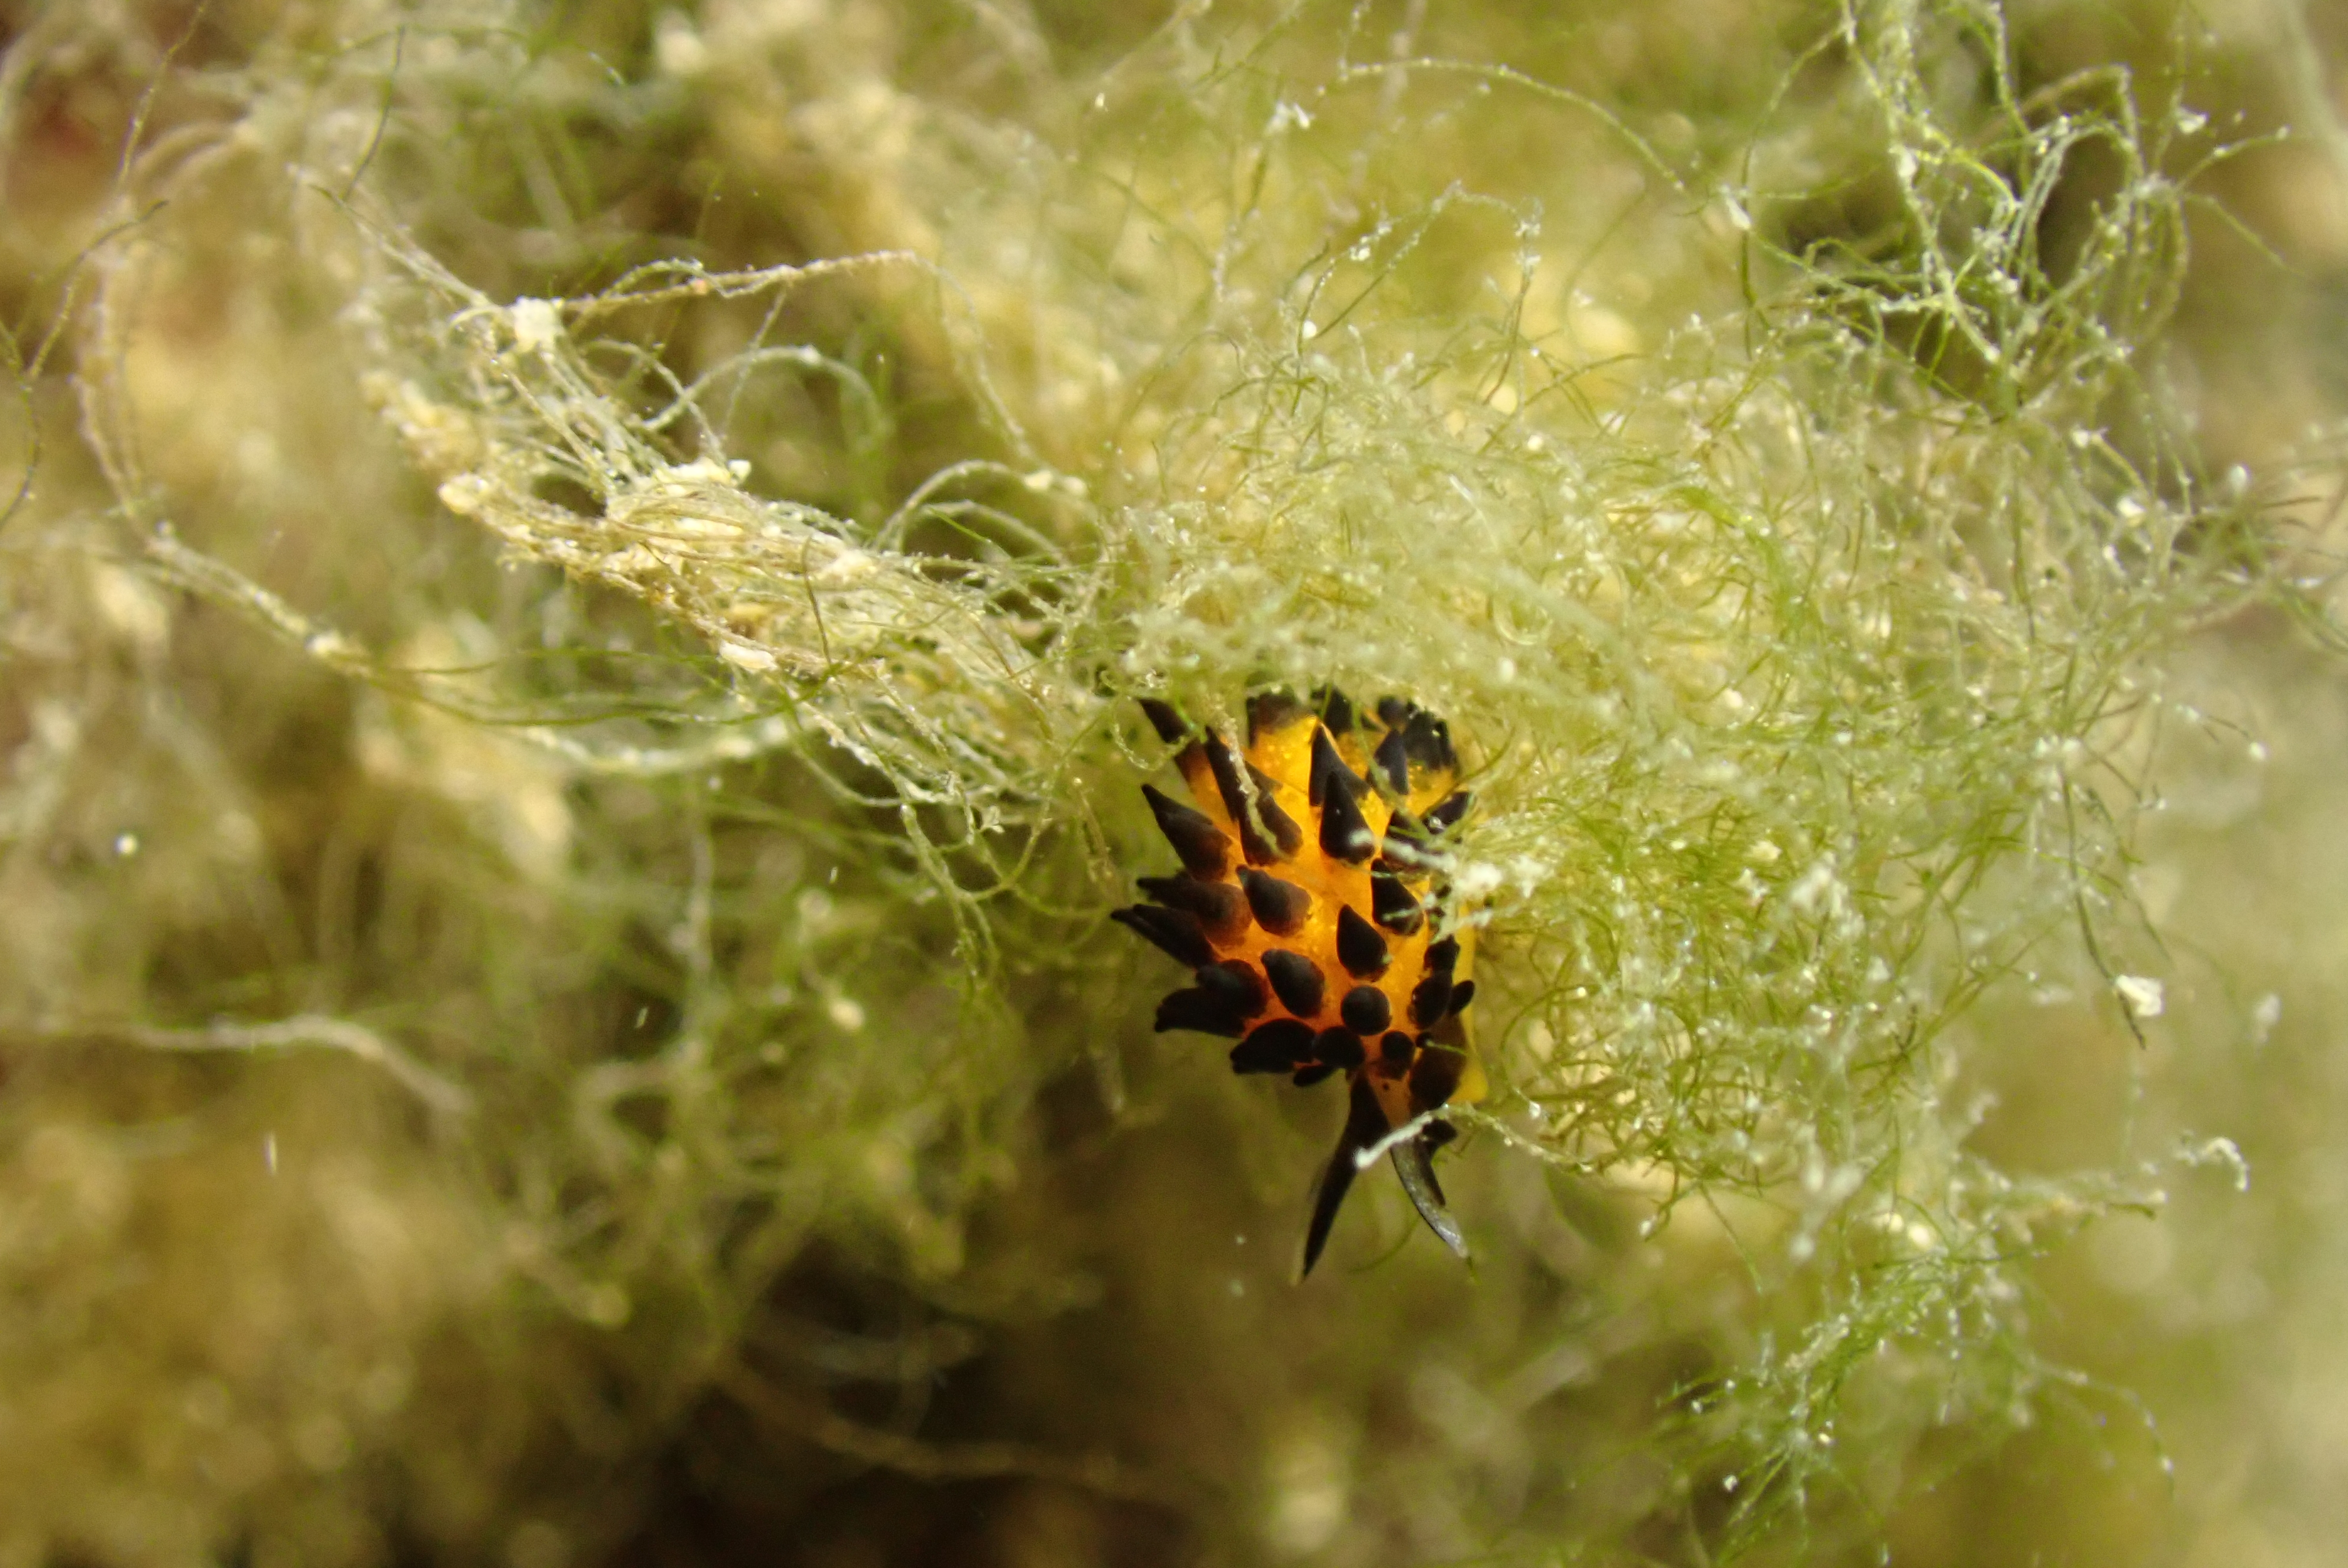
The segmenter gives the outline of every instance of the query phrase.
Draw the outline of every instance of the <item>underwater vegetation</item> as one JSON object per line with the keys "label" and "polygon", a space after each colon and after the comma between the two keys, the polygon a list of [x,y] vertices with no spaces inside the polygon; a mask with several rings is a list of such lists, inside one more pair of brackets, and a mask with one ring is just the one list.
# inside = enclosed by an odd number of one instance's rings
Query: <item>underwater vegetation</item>
{"label": "underwater vegetation", "polygon": [[1069,5],[1055,0],[22,0],[0,17],[0,1563],[2325,1563],[2341,1527],[2343,994],[2339,547],[2348,206],[2336,23],[2300,6],[1931,0]]}

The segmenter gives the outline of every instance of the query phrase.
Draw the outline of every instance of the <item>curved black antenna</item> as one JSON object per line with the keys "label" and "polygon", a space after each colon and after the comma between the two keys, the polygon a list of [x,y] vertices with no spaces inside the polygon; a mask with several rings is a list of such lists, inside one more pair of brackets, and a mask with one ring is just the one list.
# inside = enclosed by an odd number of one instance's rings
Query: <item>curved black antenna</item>
{"label": "curved black antenna", "polygon": [[1390,1158],[1406,1193],[1422,1219],[1456,1255],[1465,1262],[1470,1255],[1462,1231],[1448,1209],[1443,1194],[1434,1173],[1431,1162],[1432,1153],[1450,1139],[1437,1134],[1438,1127],[1447,1135],[1451,1129],[1438,1122],[1393,1148]]}
{"label": "curved black antenna", "polygon": [[1319,1180],[1303,1249],[1299,1280],[1309,1275],[1323,1251],[1340,1207],[1360,1169],[1359,1154],[1375,1146],[1386,1133],[1389,1125],[1374,1089],[1365,1076],[1354,1079],[1348,1118],[1336,1146]]}

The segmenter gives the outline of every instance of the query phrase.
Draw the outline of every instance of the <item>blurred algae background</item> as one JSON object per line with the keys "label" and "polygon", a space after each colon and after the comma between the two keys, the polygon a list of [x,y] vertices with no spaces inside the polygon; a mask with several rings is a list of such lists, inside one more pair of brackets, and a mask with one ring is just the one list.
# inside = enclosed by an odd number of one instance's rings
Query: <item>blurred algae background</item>
{"label": "blurred algae background", "polygon": [[[2337,559],[2348,417],[2348,17],[2293,0],[1342,0],[1291,5],[1055,0],[6,0],[0,39],[0,1568],[419,1564],[2333,1563],[2348,1526],[2348,734]],[[1343,1097],[1230,1076],[1216,1041],[1148,1031],[1169,968],[1104,919],[1169,859],[1136,789],[1165,765],[1133,695],[1231,724],[1247,691],[1331,682],[1447,713],[1479,798],[1449,876],[1478,909],[1480,1038],[1496,1086],[1442,1167],[1477,1255],[1463,1270],[1373,1172],[1308,1286],[1291,1282],[1305,1197]]]}

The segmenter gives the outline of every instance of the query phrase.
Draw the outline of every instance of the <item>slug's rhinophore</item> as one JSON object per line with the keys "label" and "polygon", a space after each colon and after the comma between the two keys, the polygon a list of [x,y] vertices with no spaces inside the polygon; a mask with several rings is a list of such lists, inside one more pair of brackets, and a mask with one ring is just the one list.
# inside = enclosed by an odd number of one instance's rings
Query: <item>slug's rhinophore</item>
{"label": "slug's rhinophore", "polygon": [[[1157,1029],[1194,1030],[1236,1040],[1230,1061],[1237,1073],[1285,1072],[1300,1086],[1345,1074],[1352,1105],[1339,1144],[1321,1178],[1302,1256],[1307,1273],[1318,1258],[1364,1153],[1427,1110],[1481,1099],[1485,1086],[1462,1016],[1473,999],[1471,928],[1445,932],[1442,841],[1468,809],[1446,723],[1411,703],[1390,696],[1363,712],[1333,690],[1310,705],[1282,691],[1251,698],[1244,752],[1210,728],[1196,731],[1162,702],[1141,704],[1162,740],[1181,745],[1175,760],[1196,805],[1187,806],[1145,784],[1143,793],[1184,868],[1178,876],[1139,879],[1151,902],[1115,911],[1115,917],[1194,972],[1194,982],[1160,1001]],[[1431,1154],[1454,1134],[1436,1122],[1392,1148],[1393,1163],[1420,1215],[1457,1255],[1468,1250],[1432,1172]]]}

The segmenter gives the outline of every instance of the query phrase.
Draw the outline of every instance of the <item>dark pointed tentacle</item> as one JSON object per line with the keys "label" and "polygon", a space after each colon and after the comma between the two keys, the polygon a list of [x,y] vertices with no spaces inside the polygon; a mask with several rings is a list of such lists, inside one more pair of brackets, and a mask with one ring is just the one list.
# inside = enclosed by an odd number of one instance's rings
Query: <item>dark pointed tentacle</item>
{"label": "dark pointed tentacle", "polygon": [[1335,1148],[1319,1180],[1303,1251],[1300,1278],[1309,1274],[1323,1252],[1337,1214],[1357,1173],[1357,1155],[1375,1145],[1387,1132],[1386,1118],[1366,1077],[1359,1077],[1353,1081],[1348,1119]]}
{"label": "dark pointed tentacle", "polygon": [[1232,883],[1202,880],[1188,876],[1162,877],[1143,876],[1136,879],[1143,893],[1156,902],[1193,917],[1210,939],[1226,946],[1236,944],[1251,927],[1251,916],[1241,889]]}
{"label": "dark pointed tentacle", "polygon": [[1312,907],[1312,896],[1305,888],[1248,866],[1241,870],[1241,881],[1245,897],[1257,923],[1274,936],[1292,935],[1303,927]]}
{"label": "dark pointed tentacle", "polygon": [[1456,769],[1457,762],[1447,723],[1422,709],[1412,713],[1402,732],[1404,747],[1415,774],[1431,774]]}
{"label": "dark pointed tentacle", "polygon": [[1273,856],[1270,845],[1249,818],[1247,795],[1240,782],[1241,760],[1239,753],[1211,726],[1204,731],[1203,751],[1220,802],[1227,815],[1238,830],[1242,849],[1250,864],[1269,864]]}
{"label": "dark pointed tentacle", "polygon": [[[1352,784],[1353,775],[1340,764],[1336,770],[1324,775],[1319,830],[1320,847],[1329,857],[1354,866],[1366,865],[1380,849],[1379,837],[1372,832],[1358,805]],[[1316,732],[1316,744],[1326,744],[1324,733]]]}
{"label": "dark pointed tentacle", "polygon": [[1243,1020],[1255,1018],[1265,1012],[1272,997],[1264,978],[1244,960],[1228,959],[1204,966],[1195,971],[1199,989],[1219,999]]}
{"label": "dark pointed tentacle", "polygon": [[1462,1231],[1448,1208],[1431,1165],[1431,1154],[1448,1138],[1437,1139],[1432,1125],[1416,1136],[1394,1145],[1391,1159],[1406,1192],[1423,1220],[1456,1255],[1465,1261],[1470,1255]]}
{"label": "dark pointed tentacle", "polygon": [[1309,708],[1292,692],[1284,689],[1273,689],[1251,696],[1246,702],[1248,745],[1252,751],[1264,734],[1283,730],[1309,715]]}
{"label": "dark pointed tentacle", "polygon": [[1373,875],[1371,889],[1373,917],[1376,925],[1400,937],[1416,933],[1424,922],[1424,912],[1417,898],[1397,876],[1390,874]]}
{"label": "dark pointed tentacle", "polygon": [[1277,803],[1274,795],[1275,781],[1251,762],[1246,770],[1254,790],[1255,811],[1272,839],[1275,852],[1282,860],[1293,859],[1305,841],[1303,829]]}
{"label": "dark pointed tentacle", "polygon": [[1430,967],[1413,992],[1410,1007],[1411,1020],[1415,1026],[1422,1030],[1430,1028],[1448,1014],[1453,986],[1450,970]]}
{"label": "dark pointed tentacle", "polygon": [[1420,1046],[1409,1064],[1406,1081],[1409,1109],[1414,1116],[1450,1103],[1469,1064],[1464,1020],[1455,1014],[1445,1018],[1421,1038]]}
{"label": "dark pointed tentacle", "polygon": [[1304,842],[1302,828],[1273,801],[1273,782],[1239,754],[1211,727],[1206,731],[1204,752],[1219,797],[1240,835],[1241,850],[1250,865],[1267,866],[1292,857]]}
{"label": "dark pointed tentacle", "polygon": [[1236,856],[1231,840],[1203,814],[1171,799],[1147,784],[1141,787],[1160,829],[1188,870],[1195,876],[1214,880],[1230,868]]}
{"label": "dark pointed tentacle", "polygon": [[1341,964],[1353,978],[1372,981],[1384,974],[1392,960],[1387,940],[1370,921],[1365,920],[1349,906],[1341,906],[1335,930],[1336,949]]}
{"label": "dark pointed tentacle", "polygon": [[1230,1054],[1233,1071],[1243,1074],[1254,1072],[1288,1072],[1310,1062],[1315,1031],[1311,1025],[1293,1019],[1277,1019],[1259,1025],[1250,1030]]}
{"label": "dark pointed tentacle", "polygon": [[1313,694],[1321,722],[1334,736],[1342,737],[1351,734],[1358,728],[1356,711],[1351,699],[1341,690],[1334,686],[1325,686],[1318,689]]}
{"label": "dark pointed tentacle", "polygon": [[1139,698],[1138,704],[1161,741],[1170,744],[1186,739],[1191,733],[1190,727],[1170,705],[1161,700],[1151,698]]}
{"label": "dark pointed tentacle", "polygon": [[1472,793],[1466,790],[1456,790],[1426,812],[1423,821],[1431,833],[1441,835],[1463,819],[1474,801]]}
{"label": "dark pointed tentacle", "polygon": [[1325,725],[1315,725],[1308,770],[1307,793],[1308,804],[1316,808],[1323,806],[1334,784],[1344,784],[1355,801],[1370,788],[1369,783],[1351,768],[1336,747],[1333,731]]}
{"label": "dark pointed tentacle", "polygon": [[1223,989],[1196,987],[1170,992],[1159,1002],[1154,1025],[1157,1033],[1185,1030],[1225,1038],[1238,1038],[1248,1030],[1248,1018],[1242,1004]]}
{"label": "dark pointed tentacle", "polygon": [[1388,796],[1398,802],[1408,799],[1410,787],[1409,757],[1403,733],[1400,730],[1389,730],[1378,743],[1372,755],[1372,780]]}
{"label": "dark pointed tentacle", "polygon": [[1263,954],[1263,968],[1272,991],[1291,1013],[1300,1018],[1312,1018],[1320,1012],[1325,995],[1325,979],[1320,966],[1308,957],[1287,949],[1272,948]]}
{"label": "dark pointed tentacle", "polygon": [[1195,968],[1216,962],[1217,954],[1199,919],[1185,911],[1151,905],[1140,905],[1112,910],[1110,917],[1132,930],[1187,968]]}

